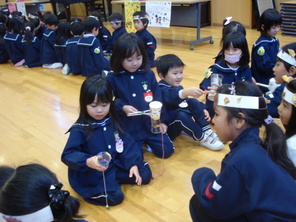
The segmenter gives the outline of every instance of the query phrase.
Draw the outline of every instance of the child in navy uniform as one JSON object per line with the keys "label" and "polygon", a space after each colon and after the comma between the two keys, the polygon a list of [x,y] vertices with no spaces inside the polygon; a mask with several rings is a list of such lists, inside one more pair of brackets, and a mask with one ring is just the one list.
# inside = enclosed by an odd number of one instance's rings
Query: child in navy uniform
{"label": "child in navy uniform", "polygon": [[[266,222],[275,221],[287,221],[291,222],[296,220],[296,213],[295,209],[296,203],[296,185],[295,181],[296,177],[296,169],[287,155],[286,140],[284,135],[281,129],[268,114],[265,101],[259,88],[253,84],[246,82],[240,81],[231,85],[225,84],[218,88],[215,98],[215,116],[213,121],[216,132],[220,139],[224,142],[233,141],[230,145],[230,151],[223,159],[220,172],[217,176],[213,170],[205,167],[196,170],[192,177],[192,185],[195,193],[190,202],[190,212],[193,221],[233,222],[254,221]],[[265,126],[265,136],[263,140],[259,137],[260,127]]]}
{"label": "child in navy uniform", "polygon": [[124,19],[122,15],[123,14],[118,13],[114,13],[109,17],[109,21],[111,25],[111,26],[113,29],[114,30],[112,34],[111,41],[107,50],[107,52],[112,52],[114,46],[119,37],[123,34],[127,32],[124,25]]}
{"label": "child in navy uniform", "polygon": [[[145,47],[142,40],[134,33],[124,33],[115,44],[110,61],[111,68],[115,73],[108,73],[108,78],[113,87],[113,90],[115,98],[116,109],[120,116],[123,123],[124,129],[127,132],[134,138],[139,145],[146,144],[150,147],[155,156],[167,158],[172,155],[174,151],[174,147],[172,142],[166,133],[167,126],[161,122],[160,127],[161,133],[155,134],[151,132],[151,117],[146,115],[136,116],[127,116],[129,115],[133,115],[134,112],[149,110],[149,103],[153,101],[162,101],[162,97],[161,92],[153,72],[149,67],[147,55],[145,51]],[[166,117],[163,112],[161,116],[161,120],[163,123]]]}
{"label": "child in navy uniform", "polygon": [[[83,82],[80,93],[80,114],[76,122],[71,128],[69,138],[62,154],[62,161],[69,167],[68,172],[69,181],[72,188],[88,202],[98,205],[104,205],[108,204],[112,206],[120,203],[124,200],[124,195],[119,184],[148,184],[152,178],[152,174],[148,163],[144,162],[142,157],[141,152],[130,135],[122,131],[120,125],[114,106],[113,95],[111,86],[103,76],[93,76],[88,78]],[[99,164],[97,154],[101,152],[108,152],[112,158],[111,162],[106,167]],[[105,196],[104,183],[106,184],[107,196]],[[108,203],[105,199],[108,198]]]}
{"label": "child in navy uniform", "polygon": [[22,33],[24,25],[22,21],[20,19],[16,18],[11,18],[8,24],[8,28],[9,32],[4,36],[4,43],[7,53],[8,53],[11,60],[15,66],[20,66],[24,64],[25,63],[23,50],[22,47]]}
{"label": "child in navy uniform", "polygon": [[267,104],[268,113],[273,117],[277,118],[279,117],[277,108],[280,104],[282,100],[282,94],[286,84],[282,77],[285,75],[294,78],[296,77],[296,53],[295,55],[296,47],[296,43],[290,43],[292,44],[285,45],[277,54],[277,60],[275,65],[273,69],[275,82],[276,84],[280,84],[281,85],[277,87],[272,94],[265,95],[266,100]]}
{"label": "child in navy uniform", "polygon": [[[180,85],[183,78],[183,69],[185,65],[179,57],[173,54],[169,54],[159,57],[156,61],[156,66],[158,74],[161,79],[159,83],[162,93],[163,103],[167,110],[169,118],[167,122],[168,128],[167,132],[172,141],[183,132],[184,132],[195,140],[200,140],[200,145],[208,148],[212,150],[218,150],[222,149],[224,145],[220,141],[216,134],[212,131],[208,122],[210,118],[204,104],[196,99],[200,96],[204,94],[204,91],[196,87],[187,88],[185,89]],[[188,96],[196,97],[194,98],[188,98]]]}
{"label": "child in navy uniform", "polygon": [[[266,9],[260,17],[257,29],[261,34],[257,41],[254,44],[252,50],[252,57],[251,64],[252,74],[255,80],[259,83],[266,84],[268,85],[270,78],[274,77],[272,70],[276,63],[277,54],[279,50],[280,46],[279,40],[276,37],[276,35],[280,29],[282,22],[282,17],[280,13],[275,9]],[[268,89],[260,86],[261,92],[266,93]]]}
{"label": "child in navy uniform", "polygon": [[99,29],[99,24],[97,19],[92,17],[87,17],[84,21],[84,30],[85,34],[78,40],[77,44],[79,47],[79,53],[81,64],[81,72],[82,76],[88,76],[99,75],[101,74],[103,70],[110,70],[109,66],[109,62],[104,56],[102,48],[99,41],[96,37],[98,35]]}
{"label": "child in navy uniform", "polygon": [[294,79],[290,77],[291,78],[287,78],[288,83],[287,84],[283,92],[282,96],[282,100],[280,105],[278,108],[278,112],[282,123],[285,128],[285,133],[287,140],[287,150],[288,156],[291,160],[293,163],[295,167],[296,165],[296,128],[295,126],[296,122],[296,102],[294,98],[296,98],[296,79]]}
{"label": "child in navy uniform", "polygon": [[78,41],[81,37],[83,33],[84,29],[83,23],[82,22],[78,20],[75,20],[71,22],[70,27],[70,32],[74,36],[67,40],[66,45],[66,60],[69,67],[69,72],[74,74],[77,75],[81,74],[81,63],[79,59],[79,48],[77,44]]}
{"label": "child in navy uniform", "polygon": [[[7,52],[4,44],[4,40],[3,38],[4,36],[7,32],[8,31],[7,26],[6,26],[4,21],[2,20],[0,20],[0,64],[7,63],[9,59],[9,56]],[[3,16],[0,15],[3,18],[5,18],[4,14]]]}
{"label": "child in navy uniform", "polygon": [[136,34],[141,38],[145,46],[146,52],[148,56],[149,63],[151,68],[155,67],[155,51],[157,47],[157,43],[155,38],[147,29],[149,21],[148,19],[148,15],[144,12],[138,11],[140,12],[135,12],[133,15],[134,25],[136,30],[137,30]]}
{"label": "child in navy uniform", "polygon": [[66,190],[62,190],[63,184],[59,182],[55,174],[45,167],[39,164],[28,164],[14,168],[7,166],[0,166],[1,183],[0,184],[0,222],[9,222],[7,221],[16,222],[47,222],[51,221],[62,222],[85,222],[85,220],[77,219],[83,217],[79,215],[80,200],[70,195],[70,193]]}
{"label": "child in navy uniform", "polygon": [[24,25],[24,32],[25,32],[24,36],[22,40],[26,66],[30,68],[33,67],[39,67],[41,66],[40,57],[40,40],[34,35],[35,33],[35,27],[34,23],[30,22],[26,22]]}
{"label": "child in navy uniform", "polygon": [[59,68],[63,67],[62,63],[58,62],[55,51],[54,44],[57,35],[56,31],[58,27],[59,21],[56,15],[52,14],[49,14],[49,15],[45,17],[45,24],[47,28],[44,32],[41,40],[40,53],[40,60],[43,68]]}
{"label": "child in navy uniform", "polygon": [[[252,82],[252,77],[251,70],[249,66],[249,62],[250,56],[248,48],[248,44],[246,39],[243,33],[239,32],[232,32],[226,36],[222,47],[223,55],[222,59],[218,61],[214,65],[210,66],[211,71],[209,72],[212,73],[220,74],[223,76],[222,83],[227,83],[229,84],[233,82],[240,81],[245,81]],[[204,90],[208,90],[211,85],[211,79],[209,74],[204,79],[200,84],[200,88]],[[206,100],[207,110],[209,111],[211,118],[214,116],[213,107],[213,103],[208,96]]]}

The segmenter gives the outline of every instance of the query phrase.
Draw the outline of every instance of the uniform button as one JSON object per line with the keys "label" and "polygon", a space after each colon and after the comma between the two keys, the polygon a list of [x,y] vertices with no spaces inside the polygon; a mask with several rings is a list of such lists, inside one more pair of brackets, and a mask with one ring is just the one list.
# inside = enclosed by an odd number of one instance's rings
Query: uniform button
{"label": "uniform button", "polygon": [[108,148],[111,149],[111,145],[108,145]]}
{"label": "uniform button", "polygon": [[134,79],[134,76],[132,74],[131,79]]}
{"label": "uniform button", "polygon": [[134,97],[136,97],[136,94],[134,93],[131,95]]}
{"label": "uniform button", "polygon": [[106,131],[106,127],[104,127],[103,130]]}

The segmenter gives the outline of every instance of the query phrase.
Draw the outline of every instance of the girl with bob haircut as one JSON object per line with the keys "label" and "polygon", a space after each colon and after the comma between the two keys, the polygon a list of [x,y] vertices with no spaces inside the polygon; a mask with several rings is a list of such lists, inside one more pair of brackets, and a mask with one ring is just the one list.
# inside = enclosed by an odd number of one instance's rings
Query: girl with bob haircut
{"label": "girl with bob haircut", "polygon": [[[268,114],[265,101],[260,90],[254,85],[247,82],[240,81],[232,84],[225,84],[218,88],[214,101],[215,115],[213,121],[216,132],[221,141],[226,142],[231,141],[230,146],[230,151],[223,159],[220,173],[216,175],[213,170],[205,167],[196,170],[192,177],[192,184],[195,193],[190,201],[190,210],[191,216],[194,222],[201,221],[224,222],[263,221],[261,222],[274,221],[295,221],[296,217],[295,204],[296,206],[296,193],[294,192],[296,188],[296,169],[287,155],[286,139],[281,129]],[[260,129],[264,124],[265,134],[262,140],[259,136]]]}
{"label": "girl with bob haircut", "polygon": [[78,221],[82,222],[86,220],[80,220],[81,216],[78,215],[78,211],[80,206],[80,202],[77,198],[70,196],[69,192],[61,189],[63,185],[58,180],[55,174],[45,167],[39,164],[27,164],[14,168],[6,166],[1,166],[0,169],[1,180],[0,195],[0,222],[12,221],[31,222],[35,221],[42,222],[49,222],[53,221],[62,222],[71,222]]}

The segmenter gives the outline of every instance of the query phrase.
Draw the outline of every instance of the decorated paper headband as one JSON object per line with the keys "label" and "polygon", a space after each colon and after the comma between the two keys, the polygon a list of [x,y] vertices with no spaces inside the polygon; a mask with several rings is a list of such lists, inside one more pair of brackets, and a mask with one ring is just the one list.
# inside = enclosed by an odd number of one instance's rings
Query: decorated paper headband
{"label": "decorated paper headband", "polygon": [[30,14],[27,16],[31,19],[39,19],[39,17],[31,14]]}
{"label": "decorated paper headband", "polygon": [[220,94],[219,92],[218,97],[218,101],[217,105],[220,106],[235,108],[254,109],[259,109],[259,97],[249,96],[236,95],[224,94]]}
{"label": "decorated paper headband", "polygon": [[225,18],[226,21],[224,22],[224,26],[228,25],[231,21],[232,17],[233,16],[230,16]]}
{"label": "decorated paper headband", "polygon": [[90,15],[87,17],[93,18],[97,20],[98,20],[100,19],[96,16]]}
{"label": "decorated paper headband", "polygon": [[11,218],[17,220],[17,221],[28,222],[36,221],[41,222],[45,222],[54,221],[54,218],[50,206],[47,206],[37,211],[30,214],[23,215],[17,216],[13,216],[7,215],[0,213],[0,222],[6,222],[8,221],[4,218]]}
{"label": "decorated paper headband", "polygon": [[132,18],[135,20],[149,19],[148,18],[148,16],[147,15],[143,16],[136,15]]}
{"label": "decorated paper headband", "polygon": [[112,24],[120,23],[122,21],[120,20],[113,20],[109,22]]}
{"label": "decorated paper headband", "polygon": [[283,92],[282,97],[282,98],[289,103],[296,107],[296,93],[294,93],[288,90],[286,86]]}
{"label": "decorated paper headband", "polygon": [[290,53],[285,52],[284,50],[280,50],[277,55],[277,57],[278,57],[289,64],[296,67],[295,51],[291,49],[288,49],[288,52]]}

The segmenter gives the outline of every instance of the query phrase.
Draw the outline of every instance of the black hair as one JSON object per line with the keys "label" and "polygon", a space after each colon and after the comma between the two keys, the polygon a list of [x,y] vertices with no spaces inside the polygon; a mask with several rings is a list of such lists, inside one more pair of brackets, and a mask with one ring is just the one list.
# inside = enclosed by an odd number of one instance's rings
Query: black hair
{"label": "black hair", "polygon": [[[233,118],[244,119],[246,123],[249,127],[260,128],[264,124],[266,129],[264,139],[262,145],[269,155],[274,162],[284,169],[296,180],[296,169],[292,161],[288,158],[287,151],[286,139],[284,134],[280,127],[274,122],[266,125],[264,120],[268,118],[268,113],[265,100],[262,96],[262,92],[256,85],[249,83],[245,81],[240,81],[233,83],[236,90],[236,95],[249,96],[259,97],[259,109],[247,109],[239,108],[223,107],[227,112],[229,121]],[[231,84],[224,84],[217,89],[217,93],[231,94]],[[244,117],[240,114],[243,113]]]}
{"label": "black hair", "polygon": [[82,22],[82,19],[81,19],[77,17],[73,17],[72,19],[71,17],[70,23],[77,22]]}
{"label": "black hair", "polygon": [[91,33],[93,29],[99,29],[100,25],[99,27],[99,22],[98,18],[91,17],[87,17],[84,21],[83,23],[84,25],[84,32],[87,33]]}
{"label": "black hair", "polygon": [[61,21],[59,24],[58,29],[56,31],[57,35],[55,40],[55,44],[60,45],[62,41],[63,42],[66,42],[63,40],[67,40],[71,37],[70,28],[70,23],[67,21]]}
{"label": "black hair", "polygon": [[15,172],[14,168],[13,168],[9,166],[0,166],[0,191],[4,185],[13,174]]}
{"label": "black hair", "polygon": [[113,123],[116,129],[122,132],[118,115],[117,115],[113,98],[113,93],[111,84],[107,80],[103,75],[99,76],[100,75],[94,75],[96,76],[89,77],[83,82],[80,91],[80,96],[79,100],[80,106],[80,113],[76,123],[88,124],[86,130],[91,136],[92,130],[92,123],[96,121],[88,114],[87,109],[87,105],[92,104],[94,101],[98,103],[106,103],[110,104],[110,108],[109,113],[112,118]]}
{"label": "black hair", "polygon": [[[234,32],[240,32],[244,34],[245,37],[246,35],[246,31],[244,26],[239,22],[235,21],[231,21],[231,22],[225,25],[224,26],[222,30],[222,37],[220,43],[222,46],[223,44],[223,43],[225,39],[225,38],[229,33]],[[225,20],[224,20],[223,24],[227,21]]]}
{"label": "black hair", "polygon": [[40,16],[40,20],[44,23],[45,23],[45,21],[47,18],[48,17],[53,14],[49,11],[47,11],[45,12]]}
{"label": "black hair", "polygon": [[83,22],[79,21],[72,21],[70,24],[70,30],[74,36],[78,35],[80,36],[82,35],[84,31],[84,27]]}
{"label": "black hair", "polygon": [[110,65],[111,69],[115,72],[119,72],[124,70],[122,63],[125,59],[131,57],[134,53],[138,53],[138,55],[142,55],[142,64],[139,68],[144,70],[144,72],[148,71],[149,67],[148,59],[143,41],[134,33],[124,33],[119,37],[114,46],[112,55],[111,56],[110,61]]}
{"label": "black hair", "polygon": [[[287,53],[289,53],[288,49],[292,49],[292,50],[296,51],[296,42],[292,43],[286,45],[281,48],[281,50],[282,50]],[[291,67],[294,66],[290,64],[278,57],[277,56],[277,60],[283,62],[287,72],[289,72]],[[294,57],[296,61],[296,54]]]}
{"label": "black hair", "polygon": [[[37,211],[49,205],[50,205],[55,221],[62,222],[70,222],[74,221],[73,218],[80,218],[78,211],[80,206],[80,202],[77,198],[70,196],[65,196],[63,202],[58,204],[52,203],[48,193],[51,185],[59,184],[56,175],[47,168],[39,164],[28,164],[17,167],[13,173],[5,183],[0,191],[0,212],[7,215],[14,216],[26,215]],[[60,190],[62,192],[69,192]]]}
{"label": "black hair", "polygon": [[170,68],[179,67],[184,67],[185,65],[181,59],[177,56],[174,54],[166,54],[168,55],[164,55],[157,58],[156,63],[157,74],[161,73],[164,78],[167,74]]}
{"label": "black hair", "polygon": [[102,35],[102,30],[104,27],[104,25],[101,18],[101,15],[98,11],[94,11],[90,13],[89,17],[95,17],[93,18],[97,19],[97,21],[99,25],[99,35]]}
{"label": "black hair", "polygon": [[226,63],[225,59],[224,61],[225,55],[225,50],[229,48],[231,44],[232,44],[234,48],[238,48],[242,50],[242,57],[240,58],[239,65],[240,66],[243,68],[247,66],[248,65],[250,60],[250,55],[247,40],[244,34],[240,32],[231,32],[226,36],[222,47],[223,57],[223,61]]}
{"label": "black hair", "polygon": [[[259,19],[257,30],[261,32],[261,34],[265,34],[266,35],[268,31],[269,31],[272,26],[277,25],[281,25],[282,23],[282,15],[275,9],[269,8],[271,9],[266,9],[262,14]],[[263,29],[262,26],[262,25],[264,25]]]}
{"label": "black hair", "polygon": [[149,21],[147,17],[149,15],[145,12],[139,11],[137,11],[133,13],[133,16],[138,16],[142,18],[140,19],[145,27],[148,27]]}
{"label": "black hair", "polygon": [[6,25],[4,24],[0,24],[0,44],[4,44],[4,42],[3,38],[5,34],[6,34],[8,30]]}
{"label": "black hair", "polygon": [[[287,138],[289,138],[294,135],[296,134],[296,126],[295,128],[296,120],[296,108],[295,106],[291,104],[292,106],[292,111],[290,119],[287,125],[284,126],[286,131],[285,132]],[[286,88],[293,93],[296,93],[296,79],[294,79],[287,83]]]}
{"label": "black hair", "polygon": [[17,34],[21,34],[23,30],[24,25],[22,21],[18,18],[11,18],[9,21],[8,25],[8,29],[9,31]]}
{"label": "black hair", "polygon": [[45,25],[51,25],[49,26],[53,25],[58,26],[59,24],[59,20],[57,16],[53,14],[48,14],[50,15],[44,16],[44,21]]}
{"label": "black hair", "polygon": [[124,24],[124,20],[123,15],[117,12],[115,13],[114,13],[109,17],[108,21],[111,22],[117,21],[121,21],[121,25],[123,26]]}
{"label": "black hair", "polygon": [[35,27],[34,23],[30,22],[26,22],[24,25],[24,35],[25,33],[24,39],[26,40],[26,44],[31,44],[34,38],[34,31]]}
{"label": "black hair", "polygon": [[6,16],[2,14],[0,14],[0,23],[6,24],[7,22],[7,16]]}

